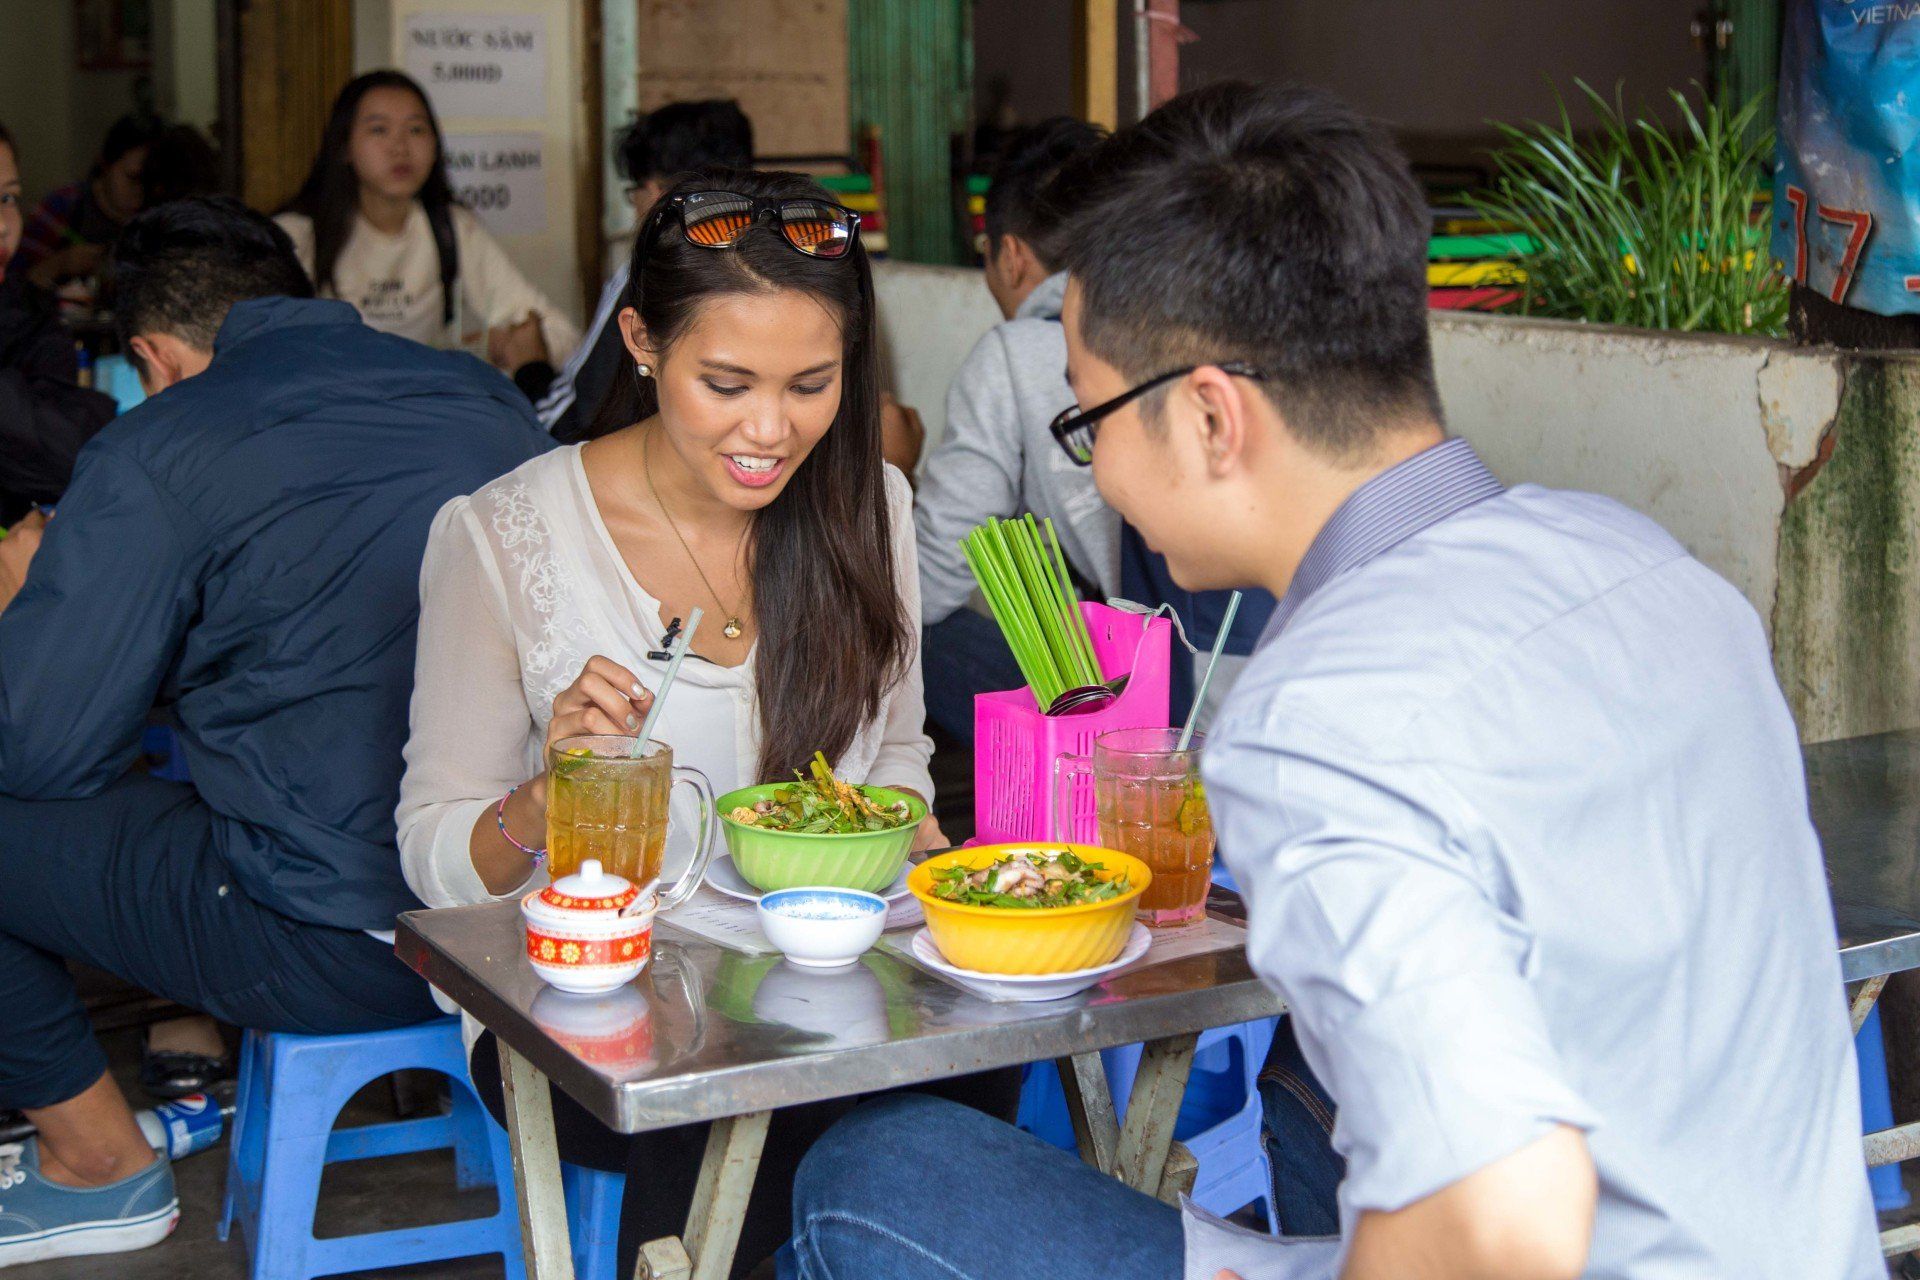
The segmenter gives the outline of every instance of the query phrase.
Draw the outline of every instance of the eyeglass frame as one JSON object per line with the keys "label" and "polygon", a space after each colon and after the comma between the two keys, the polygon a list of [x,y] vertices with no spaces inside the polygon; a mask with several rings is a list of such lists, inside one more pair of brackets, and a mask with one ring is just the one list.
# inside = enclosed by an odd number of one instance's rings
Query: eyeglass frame
{"label": "eyeglass frame", "polygon": [[[642,227],[643,254],[651,252],[664,233],[669,212],[677,216],[686,242],[702,249],[721,251],[737,247],[738,239],[727,245],[704,244],[687,233],[686,203],[696,196],[725,195],[750,202],[750,228],[762,225],[764,214],[771,210],[778,219],[775,229],[781,240],[797,253],[822,261],[843,261],[851,258],[858,243],[863,218],[859,212],[833,201],[801,196],[783,197],[756,196],[720,188],[675,193],[662,198],[647,215],[647,224]],[[841,254],[831,256],[812,253],[794,243],[785,233],[785,215],[781,206],[799,203],[812,204],[844,215],[848,223],[847,247]]]}
{"label": "eyeglass frame", "polygon": [[[1075,405],[1061,412],[1048,427],[1051,435],[1075,465],[1085,467],[1092,465],[1098,422],[1119,409],[1166,384],[1203,368],[1215,367],[1231,376],[1260,381],[1270,380],[1268,374],[1248,362],[1237,361],[1209,362],[1187,366],[1157,375],[1098,405],[1083,411]],[[1071,444],[1070,437],[1084,428],[1086,435],[1085,457]]]}

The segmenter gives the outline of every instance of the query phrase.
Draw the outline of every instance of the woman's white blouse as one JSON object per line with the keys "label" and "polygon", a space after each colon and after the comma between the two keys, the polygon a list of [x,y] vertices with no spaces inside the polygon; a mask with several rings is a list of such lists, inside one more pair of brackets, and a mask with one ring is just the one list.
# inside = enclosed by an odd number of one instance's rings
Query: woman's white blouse
{"label": "woman's white blouse", "polygon": [[[397,821],[404,875],[419,899],[433,907],[487,901],[491,896],[471,864],[470,839],[476,820],[511,788],[539,772],[554,696],[572,683],[590,657],[603,654],[634,672],[648,688],[656,688],[666,666],[645,656],[664,647],[659,603],[631,574],[598,514],[582,465],[579,445],[550,451],[437,513],[423,560],[416,674]],[[919,657],[919,605],[911,490],[902,474],[888,466],[886,486],[898,588],[913,634],[912,661],[835,766],[842,776],[932,794]],[[655,734],[673,748],[675,762],[704,772],[717,794],[754,782],[760,744],[753,653],[740,667],[728,668],[690,657],[683,663]],[[691,857],[693,814],[682,787],[676,791],[664,876],[673,879]],[[720,625],[710,609],[702,624]]]}

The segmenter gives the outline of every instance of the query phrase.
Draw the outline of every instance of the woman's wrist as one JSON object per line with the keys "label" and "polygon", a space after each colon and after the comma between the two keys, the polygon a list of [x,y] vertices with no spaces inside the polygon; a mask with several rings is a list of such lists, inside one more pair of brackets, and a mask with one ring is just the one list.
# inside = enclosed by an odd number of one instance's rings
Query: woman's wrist
{"label": "woman's wrist", "polygon": [[499,821],[502,833],[509,843],[530,857],[544,853],[546,842],[545,824],[544,779],[543,774],[515,788],[504,799],[499,811]]}

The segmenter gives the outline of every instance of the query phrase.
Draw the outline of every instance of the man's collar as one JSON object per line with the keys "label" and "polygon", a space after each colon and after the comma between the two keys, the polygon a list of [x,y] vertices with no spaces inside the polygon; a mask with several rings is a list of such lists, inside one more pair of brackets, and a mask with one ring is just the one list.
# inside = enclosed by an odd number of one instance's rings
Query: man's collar
{"label": "man's collar", "polygon": [[358,312],[347,302],[328,299],[303,299],[275,296],[242,300],[231,307],[216,336],[214,349],[217,353],[267,332],[288,327],[352,324],[361,324]]}
{"label": "man's collar", "polygon": [[1030,319],[1034,318],[1057,320],[1062,312],[1068,277],[1068,273],[1062,271],[1049,276],[1034,288],[1016,309],[1013,319]]}
{"label": "man's collar", "polygon": [[1465,439],[1453,438],[1431,447],[1374,476],[1347,497],[1315,537],[1256,647],[1270,643],[1312,594],[1338,576],[1356,568],[1463,509],[1500,493],[1505,489]]}

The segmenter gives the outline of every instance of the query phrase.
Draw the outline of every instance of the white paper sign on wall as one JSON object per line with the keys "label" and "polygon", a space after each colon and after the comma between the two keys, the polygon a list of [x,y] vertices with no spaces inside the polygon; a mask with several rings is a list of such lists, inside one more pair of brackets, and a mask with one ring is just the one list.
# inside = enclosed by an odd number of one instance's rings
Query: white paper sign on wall
{"label": "white paper sign on wall", "polygon": [[402,35],[405,70],[426,88],[436,110],[442,116],[472,116],[541,119],[546,115],[547,56],[547,17],[540,13],[496,13],[418,12],[407,15]]}
{"label": "white paper sign on wall", "polygon": [[536,133],[448,133],[444,140],[448,173],[457,197],[496,235],[539,235],[547,230],[547,184],[543,136]]}

